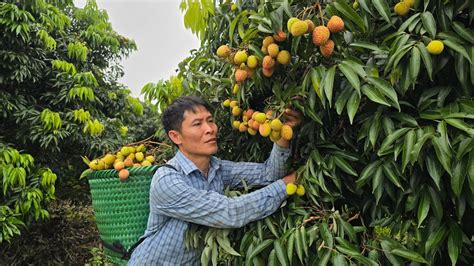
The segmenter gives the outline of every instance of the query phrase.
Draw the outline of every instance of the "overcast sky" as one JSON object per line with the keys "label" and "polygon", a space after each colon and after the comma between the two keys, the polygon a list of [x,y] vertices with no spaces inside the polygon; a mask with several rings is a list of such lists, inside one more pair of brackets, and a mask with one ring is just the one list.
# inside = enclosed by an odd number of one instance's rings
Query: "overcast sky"
{"label": "overcast sky", "polygon": [[[132,53],[129,58],[123,60],[122,65],[124,66],[125,76],[119,81],[131,89],[134,96],[139,96],[142,87],[149,82],[155,82],[161,79],[167,79],[174,74],[179,62],[180,62],[190,54],[190,50],[200,47],[198,38],[189,31],[184,28],[183,15],[179,9],[180,0],[96,0],[100,9],[105,9],[109,15],[109,19],[115,31],[124,36],[133,39],[137,44],[138,50]],[[86,0],[75,0],[75,4],[80,7],[84,6]]]}

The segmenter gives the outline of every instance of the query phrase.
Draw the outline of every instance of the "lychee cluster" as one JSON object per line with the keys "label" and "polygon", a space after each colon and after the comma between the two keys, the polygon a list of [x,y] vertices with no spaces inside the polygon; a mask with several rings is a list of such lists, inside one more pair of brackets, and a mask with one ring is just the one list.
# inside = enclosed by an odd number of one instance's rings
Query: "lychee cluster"
{"label": "lychee cluster", "polygon": [[233,118],[232,127],[237,130],[243,133],[246,132],[251,135],[257,135],[258,132],[263,137],[269,137],[271,141],[275,142],[282,138],[289,141],[293,138],[293,129],[289,125],[283,124],[278,117],[274,117],[274,113],[270,110],[265,113],[264,112],[254,111],[253,109],[243,110],[238,105],[238,101],[228,99],[222,104],[226,107],[230,107]]}
{"label": "lychee cluster", "polygon": [[272,36],[267,36],[263,39],[262,44],[261,50],[265,55],[262,61],[262,74],[266,77],[272,77],[276,64],[286,65],[290,63],[291,57],[290,53],[285,50],[280,50],[279,45],[274,41],[281,42],[286,39],[286,35],[283,31],[279,31]]}
{"label": "lychee cluster", "polygon": [[286,186],[286,190],[287,194],[291,196],[292,195],[296,193],[298,196],[302,196],[305,195],[305,189],[303,185],[299,184],[297,185],[293,183],[288,183]]}
{"label": "lychee cluster", "polygon": [[334,45],[335,45],[334,41],[330,39],[331,33],[336,33],[340,32],[344,30],[344,22],[340,17],[336,16],[332,16],[329,20],[326,27],[323,25],[315,27],[312,34],[312,40],[315,45],[319,46],[321,55],[326,58],[329,58],[332,54],[334,50]]}
{"label": "lychee cluster", "polygon": [[402,0],[394,6],[394,12],[401,16],[405,16],[409,13],[410,9],[410,8],[414,7],[415,3],[415,0]]}
{"label": "lychee cluster", "polygon": [[253,76],[254,70],[258,65],[258,58],[254,55],[248,55],[247,50],[243,49],[237,50],[234,54],[231,50],[227,45],[222,45],[218,48],[216,53],[218,57],[222,58],[226,58],[229,62],[235,65],[235,69],[234,74],[236,84],[241,84],[247,79]]}
{"label": "lychee cluster", "polygon": [[114,169],[118,172],[119,180],[124,181],[129,177],[129,171],[125,168],[130,167],[136,167],[149,166],[155,163],[155,158],[153,155],[152,151],[147,152],[146,145],[142,144],[135,146],[125,146],[121,148],[118,152],[114,153],[109,153],[102,157],[89,162],[88,165],[91,170],[99,170]]}

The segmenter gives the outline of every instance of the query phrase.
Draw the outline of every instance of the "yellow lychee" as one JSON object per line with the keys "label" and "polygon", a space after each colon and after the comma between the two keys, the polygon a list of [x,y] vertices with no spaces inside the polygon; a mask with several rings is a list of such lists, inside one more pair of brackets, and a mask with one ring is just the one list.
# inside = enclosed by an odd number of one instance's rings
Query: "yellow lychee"
{"label": "yellow lychee", "polygon": [[144,159],[150,162],[151,163],[152,163],[156,160],[155,159],[153,155],[149,155]]}
{"label": "yellow lychee", "polygon": [[234,116],[238,116],[240,115],[242,110],[241,109],[240,107],[236,106],[232,108],[232,115]]}
{"label": "yellow lychee", "polygon": [[247,129],[247,132],[251,135],[256,135],[257,134],[257,130],[254,129],[250,127]]}
{"label": "yellow lychee", "polygon": [[277,58],[278,63],[285,65],[289,63],[291,58],[289,51],[283,50],[278,53]]}
{"label": "yellow lychee", "polygon": [[296,194],[300,196],[304,196],[305,194],[305,189],[303,185],[298,185],[296,192]]}
{"label": "yellow lychee", "polygon": [[294,17],[290,18],[287,22],[287,28],[290,33],[291,29],[291,28],[294,23],[298,21],[301,21],[297,18]]}
{"label": "yellow lychee", "polygon": [[327,24],[327,27],[331,33],[336,33],[342,31],[344,28],[344,23],[342,19],[338,16],[335,16],[335,15],[331,17]]}
{"label": "yellow lychee", "polygon": [[230,99],[226,99],[223,103],[224,108],[225,107],[229,107],[230,105],[230,101],[231,103]]}
{"label": "yellow lychee", "polygon": [[267,36],[263,39],[262,44],[264,47],[268,47],[270,44],[274,43],[274,40],[272,36]]}
{"label": "yellow lychee", "polygon": [[248,58],[247,52],[245,50],[241,50],[237,52],[234,57],[234,64],[235,64],[239,66],[247,61],[247,56]]}
{"label": "yellow lychee", "polygon": [[280,119],[276,118],[277,119],[273,119],[270,124],[271,124],[271,127],[273,131],[280,131],[283,125]]}
{"label": "yellow lychee", "polygon": [[441,53],[444,49],[444,45],[442,41],[438,40],[432,40],[426,47],[426,48],[430,54],[437,55]]}
{"label": "yellow lychee", "polygon": [[232,123],[233,128],[238,129],[239,129],[239,127],[241,123],[240,121],[236,120],[235,119]]}
{"label": "yellow lychee", "polygon": [[297,189],[297,186],[293,183],[288,183],[286,186],[286,191],[288,195],[292,195],[296,193]]}
{"label": "yellow lychee", "polygon": [[316,26],[313,32],[312,39],[312,40],[314,44],[320,46],[326,43],[328,40],[330,36],[330,32],[328,28],[325,26]]}
{"label": "yellow lychee", "polygon": [[269,45],[268,44],[267,50],[269,55],[274,58],[278,55],[279,51],[279,46],[277,44],[273,43]]}
{"label": "yellow lychee", "polygon": [[141,166],[151,166],[151,162],[150,162],[146,160],[145,159],[142,163],[141,161]]}
{"label": "yellow lychee", "polygon": [[232,93],[235,94],[237,94],[239,92],[240,88],[239,84],[235,84],[233,87]]}
{"label": "yellow lychee", "polygon": [[262,113],[260,112],[256,114],[254,120],[261,124],[262,124],[266,121],[266,117],[265,113]]}
{"label": "yellow lychee", "polygon": [[308,19],[306,19],[305,22],[307,23],[308,27],[307,32],[305,33],[310,33],[314,30],[315,26],[312,20]]}
{"label": "yellow lychee", "polygon": [[238,102],[234,100],[230,102],[229,107],[233,108],[234,107],[238,105]]}
{"label": "yellow lychee", "polygon": [[400,2],[396,4],[394,8],[395,13],[396,13],[401,16],[404,16],[408,14],[410,10],[410,7],[408,3],[402,2]]}
{"label": "yellow lychee", "polygon": [[99,162],[97,159],[93,159],[95,160],[90,161],[88,165],[90,169],[94,170],[98,170],[98,166]]}
{"label": "yellow lychee", "polygon": [[286,125],[283,125],[281,129],[281,133],[280,133],[282,138],[288,141],[292,139],[293,137],[293,130],[290,126]]}
{"label": "yellow lychee", "polygon": [[291,27],[291,31],[290,31],[293,36],[298,37],[296,36],[301,36],[307,32],[308,28],[308,24],[304,21],[296,21]]}
{"label": "yellow lychee", "polygon": [[247,66],[252,69],[257,67],[258,65],[258,61],[256,56],[252,55],[247,58]]}
{"label": "yellow lychee", "polygon": [[141,152],[137,152],[136,154],[135,152],[135,157],[136,161],[140,162],[144,160],[144,154]]}
{"label": "yellow lychee", "polygon": [[105,164],[110,165],[112,165],[114,162],[116,158],[115,156],[111,154],[107,154],[103,159],[105,163]]}
{"label": "yellow lychee", "polygon": [[218,54],[216,55],[222,58],[225,58],[229,56],[231,52],[230,48],[226,45],[221,45],[217,50],[216,54]]}

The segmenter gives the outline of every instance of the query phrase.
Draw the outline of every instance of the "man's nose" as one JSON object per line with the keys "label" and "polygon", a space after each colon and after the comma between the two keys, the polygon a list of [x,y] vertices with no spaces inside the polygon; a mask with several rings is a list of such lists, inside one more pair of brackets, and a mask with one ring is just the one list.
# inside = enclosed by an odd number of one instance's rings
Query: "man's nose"
{"label": "man's nose", "polygon": [[211,123],[207,122],[205,124],[205,129],[206,133],[214,133],[215,129],[216,131],[214,124],[215,123]]}

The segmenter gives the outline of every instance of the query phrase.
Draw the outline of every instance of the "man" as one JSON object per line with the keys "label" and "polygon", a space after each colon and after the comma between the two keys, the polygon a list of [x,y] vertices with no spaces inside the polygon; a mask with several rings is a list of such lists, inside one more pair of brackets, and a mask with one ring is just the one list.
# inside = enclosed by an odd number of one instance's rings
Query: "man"
{"label": "man", "polygon": [[[167,163],[175,168],[165,167],[159,168],[153,177],[150,190],[150,211],[147,228],[144,235],[144,240],[134,251],[128,265],[199,265],[200,251],[185,248],[184,236],[189,224],[193,223],[218,228],[239,228],[250,222],[266,217],[278,209],[281,203],[286,197],[286,183],[295,182],[295,173],[284,177],[284,163],[289,156],[289,142],[281,139],[275,144],[269,158],[263,163],[232,162],[219,159],[213,156],[217,151],[217,127],[210,112],[210,106],[199,97],[185,96],[177,99],[164,110],[162,120],[165,130],[170,138],[177,146],[180,151]],[[226,186],[239,187],[242,177],[250,185],[266,186],[249,194],[234,198],[226,197],[223,193]],[[299,112],[288,109],[285,112],[286,123],[293,127],[299,125],[301,120]]]}

